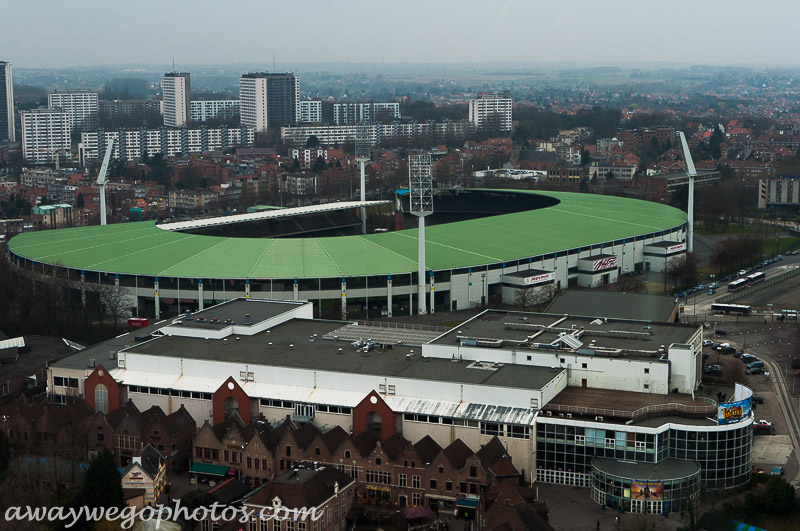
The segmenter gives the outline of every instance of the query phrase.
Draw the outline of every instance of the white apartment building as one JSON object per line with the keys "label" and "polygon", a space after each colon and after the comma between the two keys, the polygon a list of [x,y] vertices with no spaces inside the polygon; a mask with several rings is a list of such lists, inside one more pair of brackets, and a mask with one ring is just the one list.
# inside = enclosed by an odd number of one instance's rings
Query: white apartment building
{"label": "white apartment building", "polygon": [[13,83],[12,68],[9,62],[0,61],[0,142],[8,141],[13,142],[16,140],[15,133],[14,108]]}
{"label": "white apartment building", "polygon": [[326,103],[323,107],[323,119],[333,125],[349,125],[373,122],[381,120],[397,120],[400,116],[399,103],[361,102],[356,103]]}
{"label": "white apartment building", "polygon": [[258,132],[263,132],[270,126],[293,124],[297,122],[300,107],[299,92],[299,77],[291,73],[251,73],[243,75],[240,79],[240,107],[241,125],[254,128]]}
{"label": "white apartment building", "polygon": [[191,121],[197,123],[204,122],[215,119],[228,119],[240,115],[240,100],[196,100],[190,102],[190,113]]}
{"label": "white apartment building", "polygon": [[779,175],[773,178],[759,180],[759,185],[758,208],[762,209],[778,207],[795,207],[800,206],[800,177],[791,175]]}
{"label": "white apartment building", "polygon": [[132,161],[140,158],[147,154],[151,156],[160,152],[167,157],[219,150],[246,145],[252,145],[255,139],[255,130],[251,128],[223,128],[214,129],[205,128],[189,129],[185,128],[177,129],[132,130],[106,131],[101,139],[98,132],[82,133],[81,138],[81,160],[102,158],[112,139],[116,140],[111,158]]}
{"label": "white apartment building", "polygon": [[299,102],[298,121],[300,123],[316,123],[321,122],[323,118],[322,101],[318,100],[304,100]]}
{"label": "white apartment building", "polygon": [[183,127],[190,121],[190,73],[165,73],[162,79],[162,92],[164,121],[164,125],[168,127]]}
{"label": "white apartment building", "polygon": [[469,121],[473,123],[478,130],[496,129],[500,131],[510,131],[512,122],[512,99],[507,97],[507,93],[501,94],[497,92],[479,92],[476,98],[469,100]]}
{"label": "white apartment building", "polygon": [[23,157],[28,161],[35,164],[46,164],[55,162],[59,156],[63,160],[68,160],[70,156],[70,136],[71,120],[69,114],[56,109],[37,109],[21,113],[22,139]]}
{"label": "white apartment building", "polygon": [[98,129],[98,118],[99,114],[98,93],[87,90],[58,90],[48,95],[48,107],[58,109],[67,114],[71,122],[70,127],[71,132],[84,132]]}

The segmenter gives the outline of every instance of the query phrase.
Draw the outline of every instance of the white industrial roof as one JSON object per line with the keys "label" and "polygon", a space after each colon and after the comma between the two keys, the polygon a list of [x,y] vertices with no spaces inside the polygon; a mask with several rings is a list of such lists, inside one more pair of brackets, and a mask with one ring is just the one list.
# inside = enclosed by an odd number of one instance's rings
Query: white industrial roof
{"label": "white industrial roof", "polygon": [[270,210],[251,213],[187,221],[168,223],[157,225],[161,229],[169,231],[177,231],[195,229],[216,226],[259,221],[342,210],[360,207],[368,207],[393,203],[385,200],[383,201],[350,201],[281,209]]}
{"label": "white industrial roof", "polygon": [[0,341],[0,350],[13,348],[18,347],[24,347],[25,345],[24,337],[17,337],[11,339]]}

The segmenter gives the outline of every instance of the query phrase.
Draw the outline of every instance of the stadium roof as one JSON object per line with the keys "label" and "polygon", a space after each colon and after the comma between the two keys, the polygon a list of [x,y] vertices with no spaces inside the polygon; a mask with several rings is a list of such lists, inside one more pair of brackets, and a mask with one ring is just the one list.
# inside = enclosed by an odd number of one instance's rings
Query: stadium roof
{"label": "stadium roof", "polygon": [[[417,269],[417,229],[358,236],[262,239],[206,236],[162,230],[151,221],[101,226],[94,226],[19,234],[9,241],[11,252],[28,259],[82,270],[151,276],[201,278],[322,278],[411,273]],[[427,264],[429,269],[441,270],[499,263],[668,230],[686,222],[685,213],[670,206],[626,198],[585,194],[549,192],[542,194],[558,199],[560,203],[551,207],[427,227]],[[510,193],[532,193],[524,190]]]}

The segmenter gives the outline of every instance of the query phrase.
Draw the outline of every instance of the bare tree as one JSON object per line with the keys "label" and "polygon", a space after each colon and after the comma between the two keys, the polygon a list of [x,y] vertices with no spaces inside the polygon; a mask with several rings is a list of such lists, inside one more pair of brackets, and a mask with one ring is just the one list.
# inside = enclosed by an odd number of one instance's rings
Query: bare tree
{"label": "bare tree", "polygon": [[514,299],[513,304],[520,307],[524,311],[533,306],[536,299],[536,289],[529,287],[525,288],[519,288],[514,291]]}
{"label": "bare tree", "polygon": [[113,285],[115,286],[103,286],[98,289],[98,292],[104,315],[108,315],[112,319],[114,331],[117,330],[119,321],[130,314],[131,303],[128,297],[127,291],[124,287]]}

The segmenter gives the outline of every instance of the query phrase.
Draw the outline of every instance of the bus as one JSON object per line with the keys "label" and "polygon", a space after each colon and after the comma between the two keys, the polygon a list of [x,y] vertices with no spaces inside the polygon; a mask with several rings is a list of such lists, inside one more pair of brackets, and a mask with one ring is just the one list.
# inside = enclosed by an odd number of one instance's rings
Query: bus
{"label": "bus", "polygon": [[745,278],[741,278],[731,282],[728,286],[728,292],[734,292],[740,290],[744,288],[748,285],[748,280]]}
{"label": "bus", "polygon": [[748,284],[754,284],[762,281],[765,280],[766,276],[764,272],[756,272],[746,277]]}
{"label": "bus", "polygon": [[713,303],[711,306],[711,312],[715,314],[728,314],[741,315],[745,316],[750,315],[751,311],[751,307],[748,305],[726,304],[721,304]]}

